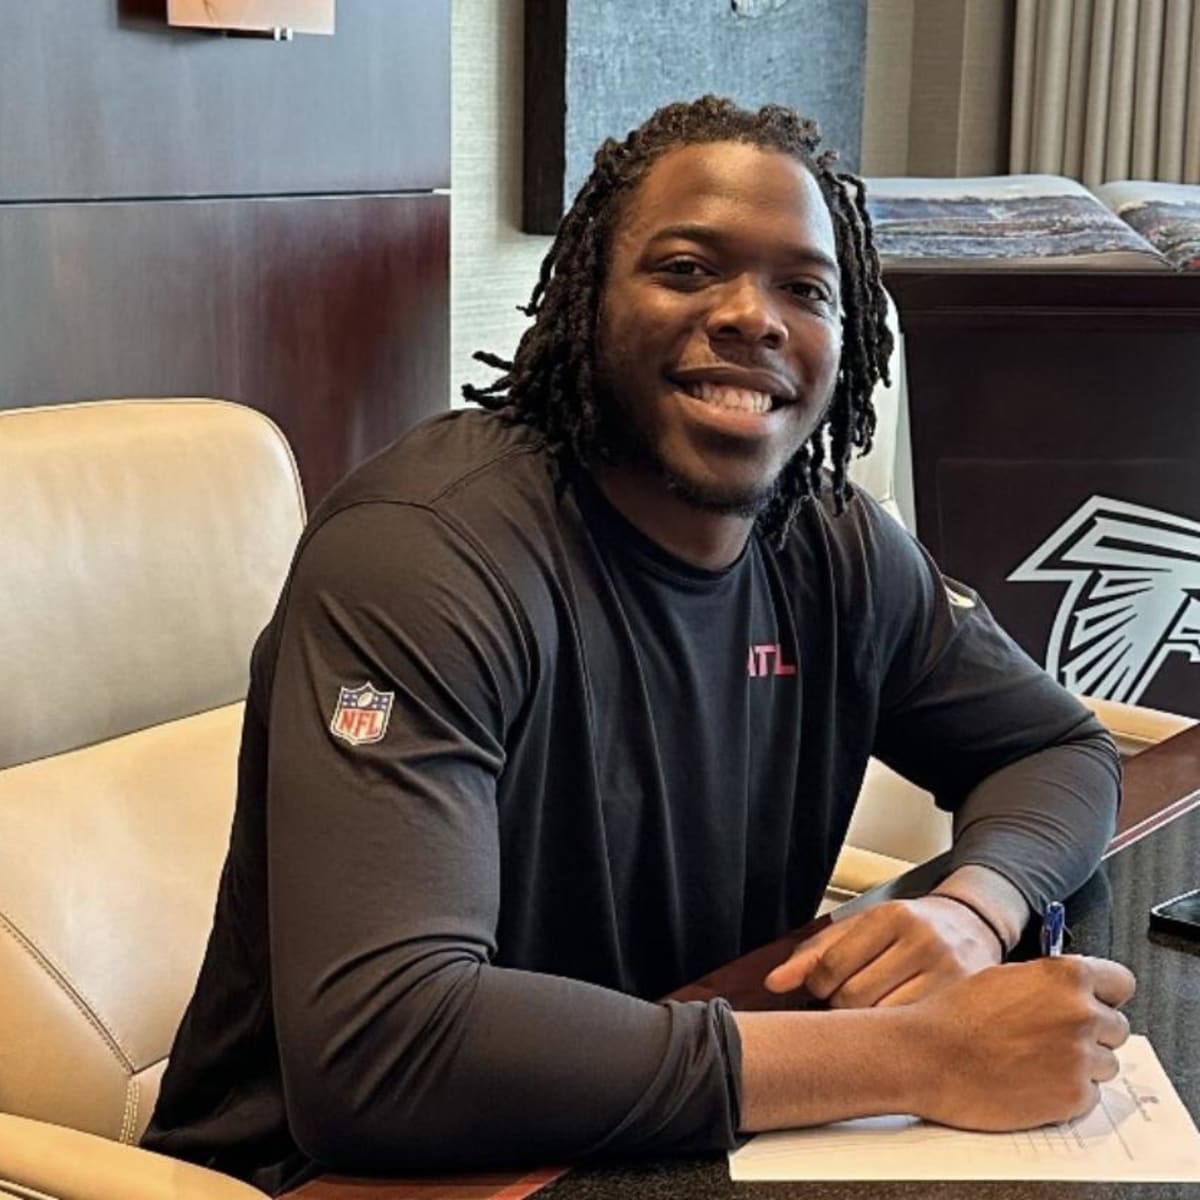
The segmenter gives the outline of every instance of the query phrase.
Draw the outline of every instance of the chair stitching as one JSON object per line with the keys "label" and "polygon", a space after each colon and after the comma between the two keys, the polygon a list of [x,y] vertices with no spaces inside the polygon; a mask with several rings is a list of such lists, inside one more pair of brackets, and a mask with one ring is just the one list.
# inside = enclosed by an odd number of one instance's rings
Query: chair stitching
{"label": "chair stitching", "polygon": [[148,1063],[129,1076],[127,1088],[132,1092],[132,1113],[128,1120],[123,1123],[121,1141],[127,1141],[133,1145],[137,1126],[142,1090],[139,1081],[147,1072],[153,1069],[160,1063],[167,1061],[170,1055],[164,1054]]}
{"label": "chair stitching", "polygon": [[97,1033],[101,1039],[128,1074],[133,1073],[135,1069],[132,1058],[115,1035],[97,1016],[91,1003],[83,992],[68,980],[64,972],[27,936],[0,912],[0,925],[58,985]]}
{"label": "chair stitching", "polygon": [[136,1127],[139,1095],[134,1075],[130,1075],[127,1080],[125,1107],[119,1141],[128,1144],[133,1142],[133,1132]]}

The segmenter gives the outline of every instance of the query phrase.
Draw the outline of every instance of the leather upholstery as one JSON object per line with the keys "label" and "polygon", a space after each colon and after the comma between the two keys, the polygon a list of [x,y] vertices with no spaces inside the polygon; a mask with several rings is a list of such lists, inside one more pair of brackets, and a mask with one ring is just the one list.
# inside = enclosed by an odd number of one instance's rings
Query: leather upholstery
{"label": "leather upholstery", "polygon": [[263,1200],[263,1193],[249,1185],[209,1170],[59,1126],[0,1114],[0,1197],[14,1196],[26,1200]]}
{"label": "leather upholstery", "polygon": [[889,364],[890,384],[878,383],[873,394],[876,422],[872,448],[868,454],[853,459],[848,470],[849,477],[877,501],[898,520],[903,521],[897,499],[897,463],[902,452],[900,444],[901,413],[906,403],[906,381],[903,337],[894,303],[888,297],[888,323],[896,343]]}
{"label": "leather upholstery", "polygon": [[[287,442],[272,423],[254,411],[217,400],[99,402],[0,413],[0,514],[6,534],[0,554],[0,653],[11,698],[0,735],[0,1101],[0,1126],[0,1194],[96,1197],[258,1195],[251,1189],[220,1191],[226,1180],[129,1148],[105,1159],[118,1174],[145,1158],[156,1185],[132,1177],[108,1191],[91,1183],[100,1165],[58,1178],[54,1148],[64,1136],[74,1152],[92,1154],[96,1145],[76,1130],[127,1143],[136,1141],[149,1119],[172,1038],[195,981],[209,928],[233,808],[237,749],[250,649],[274,605],[305,516],[299,481]],[[54,1133],[41,1125],[11,1123],[20,1116],[71,1128]],[[37,1144],[47,1154],[40,1176],[28,1146]]]}
{"label": "leather upholstery", "polygon": [[240,703],[0,772],[0,1023],[6,1042],[20,1049],[9,1061],[0,1060],[0,1108],[129,1142],[140,1136],[156,1098],[157,1080],[202,957],[232,814]]}
{"label": "leather upholstery", "polygon": [[246,688],[248,639],[266,621],[292,549],[302,502],[291,452],[275,426],[259,413],[220,401],[178,400],[105,402],[3,412],[0,483],[0,527],[5,531],[0,563],[0,653],[7,688],[22,701],[9,707],[0,730],[0,768],[57,753],[241,699]]}

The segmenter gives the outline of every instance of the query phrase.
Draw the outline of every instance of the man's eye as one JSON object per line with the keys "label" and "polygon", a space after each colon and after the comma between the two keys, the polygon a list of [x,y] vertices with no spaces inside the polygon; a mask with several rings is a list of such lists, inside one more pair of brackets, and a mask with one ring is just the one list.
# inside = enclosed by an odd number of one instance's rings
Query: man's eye
{"label": "man's eye", "polygon": [[690,259],[672,259],[662,264],[660,268],[664,273],[685,278],[702,278],[709,274],[707,270],[701,263]]}
{"label": "man's eye", "polygon": [[796,281],[786,285],[786,290],[797,299],[811,302],[832,303],[832,298],[828,288],[819,283],[807,281]]}

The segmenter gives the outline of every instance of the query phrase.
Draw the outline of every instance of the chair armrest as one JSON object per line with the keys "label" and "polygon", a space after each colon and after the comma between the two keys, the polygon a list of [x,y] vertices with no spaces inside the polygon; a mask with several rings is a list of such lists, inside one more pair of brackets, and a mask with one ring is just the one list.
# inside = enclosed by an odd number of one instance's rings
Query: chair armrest
{"label": "chair armrest", "polygon": [[909,870],[914,864],[907,860],[879,853],[858,846],[844,845],[838,857],[829,886],[829,892],[842,894],[842,898],[848,898],[866,891]]}
{"label": "chair armrest", "polygon": [[263,1193],[245,1183],[213,1171],[158,1154],[65,1127],[0,1113],[0,1193],[7,1194],[6,1188],[17,1188],[17,1195],[31,1194],[51,1200],[263,1200]]}
{"label": "chair armrest", "polygon": [[1197,724],[1194,718],[1141,706],[1081,695],[1081,700],[1086,704],[1114,738],[1123,756],[1135,754]]}

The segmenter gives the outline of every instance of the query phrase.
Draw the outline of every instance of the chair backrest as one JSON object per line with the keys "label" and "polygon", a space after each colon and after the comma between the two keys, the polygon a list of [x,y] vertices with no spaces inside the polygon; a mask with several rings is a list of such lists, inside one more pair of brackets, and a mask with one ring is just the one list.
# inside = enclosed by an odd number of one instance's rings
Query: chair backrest
{"label": "chair backrest", "polygon": [[0,412],[0,667],[8,699],[0,739],[0,1109],[132,1142],[148,1119],[169,1045],[194,982],[208,931],[233,803],[238,733],[250,648],[274,605],[304,519],[302,492],[290,450],[278,429],[258,412],[218,400],[107,401]]}
{"label": "chair backrest", "polygon": [[877,383],[872,397],[876,418],[875,432],[871,452],[850,462],[848,474],[852,481],[861,487],[897,519],[905,523],[898,497],[898,479],[901,455],[907,454],[907,447],[902,444],[903,414],[907,401],[907,386],[903,334],[900,328],[897,308],[888,296],[888,321],[894,340],[894,348],[889,363],[890,383]]}
{"label": "chair backrest", "polygon": [[[876,760],[871,761],[831,884],[831,898],[843,899],[885,880],[913,863],[935,856],[950,845],[952,818],[933,804],[932,797]],[[877,384],[873,397],[876,414],[876,432],[871,453],[851,463],[849,476],[904,525],[897,484],[907,450],[903,435],[907,385],[903,337],[896,308],[889,297],[889,324],[896,343],[889,365],[891,384]]]}
{"label": "chair backrest", "polygon": [[99,402],[0,412],[0,527],[5,531],[0,556],[0,659],[10,696],[20,695],[0,728],[0,768],[22,763],[232,702],[245,695],[247,637],[272,609],[304,508],[294,463],[281,433],[266,417],[242,406],[209,400]]}

